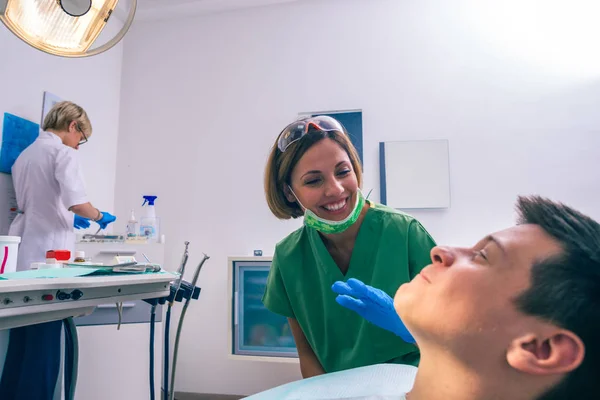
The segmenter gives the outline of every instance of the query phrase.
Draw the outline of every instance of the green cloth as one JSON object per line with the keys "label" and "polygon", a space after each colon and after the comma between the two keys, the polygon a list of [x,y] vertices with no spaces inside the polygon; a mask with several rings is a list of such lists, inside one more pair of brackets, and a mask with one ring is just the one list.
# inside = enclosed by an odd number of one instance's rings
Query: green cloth
{"label": "green cloth", "polygon": [[327,250],[319,233],[314,229],[304,226],[277,244],[262,302],[270,311],[297,320],[310,345],[326,372],[331,372],[380,363],[398,363],[417,366],[420,356],[417,347],[405,342],[394,334],[369,323],[357,314],[339,305],[335,300],[336,294],[330,289],[334,282],[353,277],[384,291],[393,297],[400,285],[411,280],[424,267],[430,263],[430,250],[436,243],[419,222],[411,216],[382,205],[371,203],[360,227],[346,276],[342,273]]}
{"label": "green cloth", "polygon": [[[104,268],[50,268],[48,269],[43,269],[29,270],[17,272],[7,273],[0,275],[0,280],[10,280],[33,279],[62,278],[70,278],[87,276],[110,275],[129,275],[133,272],[113,272]],[[134,274],[144,273],[145,274],[155,272],[141,272],[135,273]],[[164,271],[156,272],[157,273],[165,273]]]}

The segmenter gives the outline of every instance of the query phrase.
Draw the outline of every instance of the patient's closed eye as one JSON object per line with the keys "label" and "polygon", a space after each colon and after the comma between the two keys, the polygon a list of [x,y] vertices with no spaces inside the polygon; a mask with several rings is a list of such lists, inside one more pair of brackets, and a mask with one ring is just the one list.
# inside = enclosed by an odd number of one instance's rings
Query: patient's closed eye
{"label": "patient's closed eye", "polygon": [[480,250],[475,252],[475,257],[479,257],[484,260],[487,261],[488,261],[488,259],[487,255],[484,250]]}

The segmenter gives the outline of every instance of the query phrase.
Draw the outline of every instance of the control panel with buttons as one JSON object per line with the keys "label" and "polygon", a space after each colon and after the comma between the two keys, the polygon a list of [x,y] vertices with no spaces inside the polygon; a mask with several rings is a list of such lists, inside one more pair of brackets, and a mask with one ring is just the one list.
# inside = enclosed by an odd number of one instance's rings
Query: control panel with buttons
{"label": "control panel with buttons", "polygon": [[[51,306],[55,305],[64,310],[63,304],[75,303],[74,307],[87,307],[91,304],[104,304],[96,300],[105,300],[111,303],[117,298],[127,298],[142,299],[146,297],[145,293],[159,293],[167,291],[173,275],[168,274],[160,275],[138,275],[95,278],[55,279],[32,281],[17,280],[4,282],[5,285],[0,285],[0,319],[6,310],[24,307]],[[36,308],[28,312],[38,312]]]}
{"label": "control panel with buttons", "polygon": [[0,297],[0,309],[10,307],[16,307],[26,305],[44,304],[68,301],[76,301],[84,297],[84,292],[79,289],[64,289],[64,290],[37,292],[26,292],[22,293],[8,294],[3,297]]}

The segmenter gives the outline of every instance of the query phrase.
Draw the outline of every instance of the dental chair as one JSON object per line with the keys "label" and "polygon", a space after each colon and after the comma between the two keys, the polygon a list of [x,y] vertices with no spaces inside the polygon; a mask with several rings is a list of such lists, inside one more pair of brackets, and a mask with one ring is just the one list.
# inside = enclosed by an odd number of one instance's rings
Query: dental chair
{"label": "dental chair", "polygon": [[417,367],[397,364],[379,364],[375,365],[357,368],[321,375],[289,383],[244,398],[248,400],[367,400],[394,400],[403,399],[405,394],[409,392],[412,388],[417,371]]}

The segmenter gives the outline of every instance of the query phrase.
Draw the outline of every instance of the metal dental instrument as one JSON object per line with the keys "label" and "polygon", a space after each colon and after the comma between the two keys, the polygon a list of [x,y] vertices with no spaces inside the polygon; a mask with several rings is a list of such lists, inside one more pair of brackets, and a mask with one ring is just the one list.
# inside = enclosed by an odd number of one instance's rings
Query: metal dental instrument
{"label": "metal dental instrument", "polygon": [[[145,254],[146,253],[141,253],[142,255],[145,259],[148,264],[152,264],[154,266],[151,268],[151,272],[158,272],[162,269],[161,266],[153,264],[150,260]],[[145,270],[148,271],[148,269]]]}
{"label": "metal dental instrument", "polygon": [[[181,332],[184,318],[188,307],[190,302],[191,296],[185,300],[186,301],[183,307],[179,322],[176,333],[176,337],[173,352],[173,363],[171,375],[170,387],[170,391],[168,392],[169,400],[174,400],[174,393],[175,383],[176,369],[178,350]],[[201,270],[203,265],[210,257],[203,253],[204,256],[197,268],[191,283],[192,291],[195,287]]]}
{"label": "metal dental instrument", "polygon": [[191,242],[187,241],[185,243],[184,241],[185,247],[184,254],[183,254],[179,270],[178,271],[182,277],[184,272],[186,263],[187,263],[188,257],[189,256],[188,249],[190,243]]}
{"label": "metal dental instrument", "polygon": [[190,241],[186,241],[185,243],[184,241],[185,247],[184,253],[181,260],[180,266],[177,272],[179,273],[179,277],[176,283],[176,288],[174,296],[172,302],[171,300],[171,304],[175,301],[178,292],[181,286],[181,282],[182,282],[185,270],[185,267],[187,263],[189,255],[188,250],[189,245]]}

